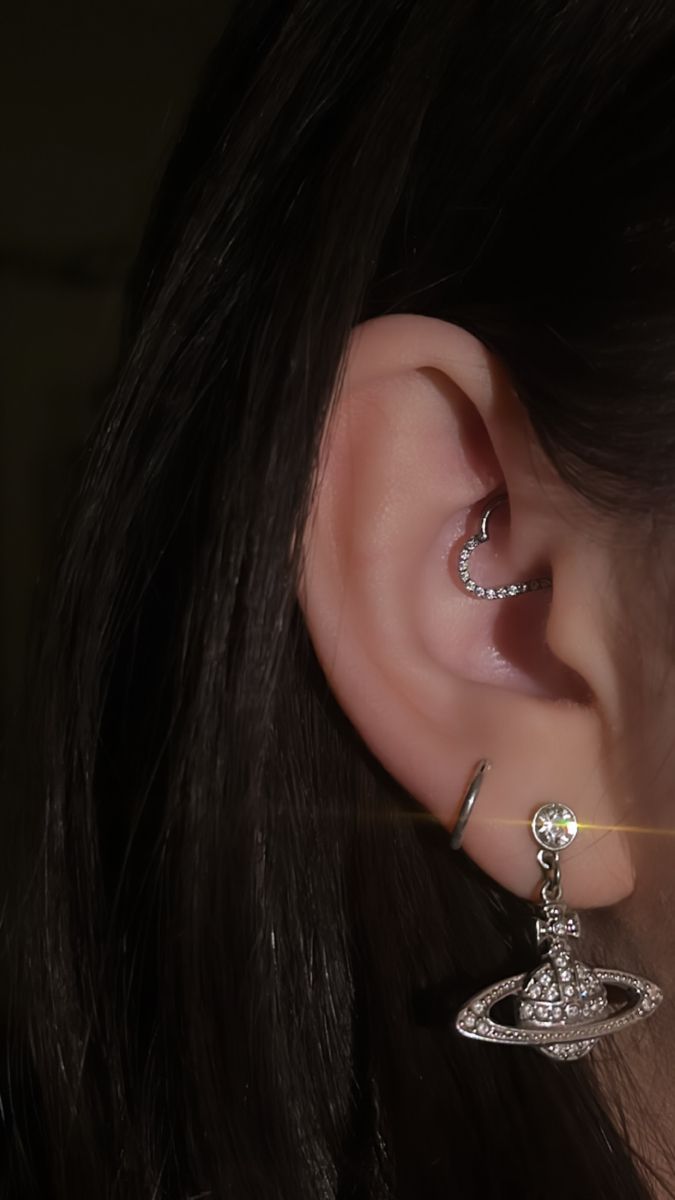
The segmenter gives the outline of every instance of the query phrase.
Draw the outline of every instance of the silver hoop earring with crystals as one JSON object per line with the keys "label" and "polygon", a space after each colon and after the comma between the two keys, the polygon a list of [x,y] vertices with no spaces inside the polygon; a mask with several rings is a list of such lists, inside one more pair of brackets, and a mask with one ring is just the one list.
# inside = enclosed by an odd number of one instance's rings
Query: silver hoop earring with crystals
{"label": "silver hoop earring with crystals", "polygon": [[503,599],[545,589],[551,588],[553,582],[547,577],[535,578],[525,581],[493,587],[481,585],[472,576],[469,564],[471,557],[476,549],[489,541],[489,520],[493,511],[507,500],[506,494],[500,494],[491,499],[483,510],[479,531],[465,542],[458,557],[458,574],[464,588],[475,597],[488,600]]}

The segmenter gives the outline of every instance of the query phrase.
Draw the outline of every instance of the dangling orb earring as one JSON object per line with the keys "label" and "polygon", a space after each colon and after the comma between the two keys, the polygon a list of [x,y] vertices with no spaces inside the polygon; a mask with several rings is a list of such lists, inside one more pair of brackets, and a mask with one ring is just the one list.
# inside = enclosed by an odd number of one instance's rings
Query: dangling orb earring
{"label": "dangling orb earring", "polygon": [[477,583],[472,577],[469,565],[470,557],[479,546],[489,541],[488,522],[493,511],[507,500],[506,494],[500,494],[489,501],[483,510],[479,532],[473,536],[463,545],[458,558],[458,573],[464,588],[474,596],[481,599],[502,599],[540,590],[552,588],[552,581],[549,577],[534,578],[526,581],[493,587],[486,587]]}
{"label": "dangling orb earring", "polygon": [[[456,1017],[456,1029],[466,1037],[494,1043],[535,1047],[547,1056],[566,1061],[580,1058],[589,1052],[598,1040],[651,1015],[661,1003],[662,991],[653,983],[629,972],[588,966],[576,956],[569,940],[580,936],[580,921],[577,913],[569,911],[563,900],[559,859],[561,852],[572,844],[579,828],[575,814],[566,804],[549,803],[537,809],[531,821],[532,834],[539,847],[537,858],[543,873],[540,913],[536,922],[537,945],[545,951],[541,962],[533,971],[507,978],[479,992],[469,1000]],[[492,1017],[492,1008],[507,997],[515,999],[515,1025],[503,1024]],[[607,985],[622,997],[617,1001],[609,1001]]]}

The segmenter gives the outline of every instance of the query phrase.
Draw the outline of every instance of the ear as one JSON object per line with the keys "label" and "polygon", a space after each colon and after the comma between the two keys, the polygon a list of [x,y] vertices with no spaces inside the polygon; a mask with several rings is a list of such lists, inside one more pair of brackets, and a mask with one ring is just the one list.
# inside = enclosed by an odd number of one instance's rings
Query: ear
{"label": "ear", "polygon": [[[321,447],[312,509],[306,531],[299,596],[313,645],[334,694],[359,733],[387,770],[442,824],[451,830],[476,763],[486,756],[492,763],[464,837],[463,848],[490,876],[521,896],[534,897],[541,875],[528,822],[538,806],[553,800],[573,808],[583,828],[562,860],[566,899],[579,906],[609,905],[632,891],[633,873],[626,842],[615,828],[626,802],[614,773],[611,736],[619,692],[601,603],[610,569],[607,546],[589,534],[587,509],[563,483],[542,452],[504,366],[470,333],[445,321],[417,315],[390,315],[366,322],[352,331],[344,376]],[[480,599],[463,588],[456,566],[462,543],[478,529],[484,503],[499,489],[510,499],[491,517],[490,540],[474,553],[471,572],[489,587],[549,574],[553,588],[500,600]]]}

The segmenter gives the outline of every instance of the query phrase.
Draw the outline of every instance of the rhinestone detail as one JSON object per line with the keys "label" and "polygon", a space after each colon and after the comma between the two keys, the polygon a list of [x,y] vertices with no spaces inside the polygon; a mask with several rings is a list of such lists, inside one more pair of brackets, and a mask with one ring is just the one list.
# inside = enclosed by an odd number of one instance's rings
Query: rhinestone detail
{"label": "rhinestone detail", "polygon": [[478,598],[490,600],[503,599],[541,590],[550,589],[552,585],[551,579],[546,577],[535,578],[527,581],[494,587],[486,587],[477,583],[472,577],[469,565],[470,557],[479,546],[489,541],[488,519],[493,509],[506,500],[506,495],[495,499],[485,510],[479,533],[469,538],[463,545],[458,557],[458,573],[464,588]]}
{"label": "rhinestone detail", "polygon": [[541,847],[557,852],[569,846],[576,836],[578,829],[577,819],[571,809],[565,805],[556,803],[541,806],[533,816],[531,826],[534,837]]}

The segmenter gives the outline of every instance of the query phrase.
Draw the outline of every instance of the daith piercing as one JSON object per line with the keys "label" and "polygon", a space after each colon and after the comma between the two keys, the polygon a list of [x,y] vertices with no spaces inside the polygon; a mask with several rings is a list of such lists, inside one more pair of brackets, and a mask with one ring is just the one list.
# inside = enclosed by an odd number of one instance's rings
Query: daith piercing
{"label": "daith piercing", "polygon": [[553,582],[547,577],[535,578],[522,582],[494,587],[483,586],[473,579],[469,566],[470,558],[476,549],[489,541],[488,523],[492,512],[507,500],[506,494],[500,494],[489,501],[483,511],[479,532],[471,537],[462,547],[458,560],[458,571],[460,579],[465,589],[474,596],[481,599],[502,599],[527,593],[551,588]]}

